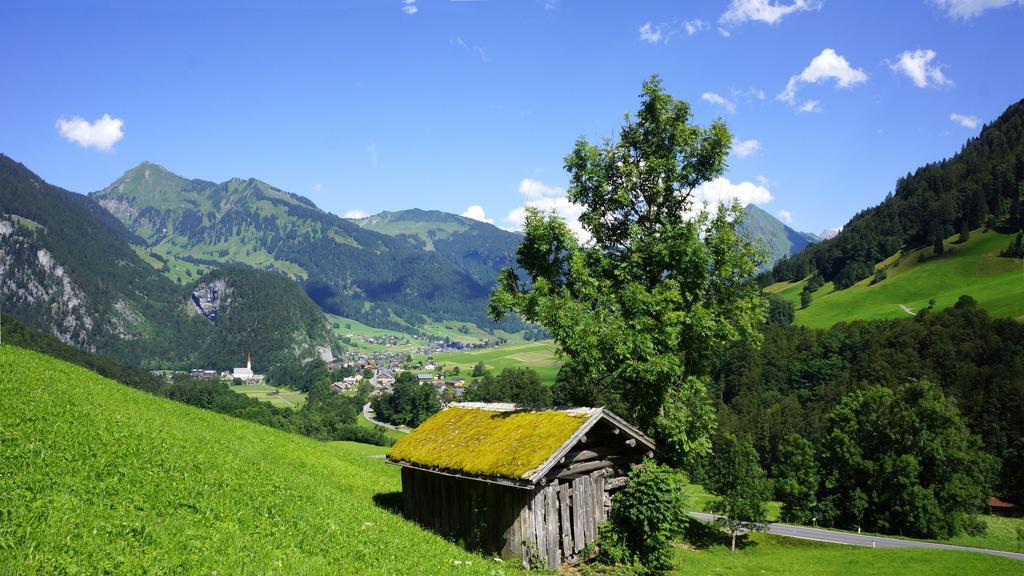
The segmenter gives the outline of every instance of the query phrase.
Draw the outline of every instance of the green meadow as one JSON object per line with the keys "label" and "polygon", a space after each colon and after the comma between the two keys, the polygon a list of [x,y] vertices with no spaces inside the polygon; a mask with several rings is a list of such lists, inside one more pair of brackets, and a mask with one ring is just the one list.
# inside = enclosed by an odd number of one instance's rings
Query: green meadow
{"label": "green meadow", "polygon": [[1012,239],[1012,235],[980,230],[971,231],[970,239],[966,243],[958,244],[955,236],[945,240],[946,254],[935,258],[931,246],[898,253],[875,266],[886,269],[886,279],[872,286],[870,277],[844,290],[835,291],[832,283],[827,283],[812,295],[812,303],[806,308],[800,309],[800,294],[806,281],[778,283],[768,287],[766,291],[780,294],[797,305],[796,324],[818,328],[827,328],[840,321],[905,318],[929,307],[930,300],[935,299],[934,309],[938,310],[954,305],[961,295],[970,295],[994,317],[1024,318],[1024,267],[1020,260],[999,257],[999,252],[1007,247]]}
{"label": "green meadow", "polygon": [[304,392],[293,390],[286,388],[279,388],[260,383],[246,383],[238,385],[229,385],[229,389],[235,392],[243,394],[251,398],[267,402],[277,407],[300,409],[305,402],[307,396]]}
{"label": "green meadow", "polygon": [[36,353],[4,346],[0,350],[0,471],[2,477],[0,539],[0,572],[16,574],[441,574],[491,574],[516,572],[512,567],[471,553],[424,530],[377,503],[392,504],[400,487],[399,472],[379,458],[380,449],[345,443],[323,443],[138,392],[77,367]]}
{"label": "green meadow", "polygon": [[[445,365],[446,370],[458,366],[462,376],[468,378],[477,363],[483,362],[488,369],[496,373],[505,368],[514,368],[527,367],[536,370],[544,383],[553,385],[562,361],[556,356],[554,341],[546,340],[542,341],[507,345],[489,349],[437,354],[433,356],[435,362]],[[416,357],[415,360],[422,361],[423,357]]]}

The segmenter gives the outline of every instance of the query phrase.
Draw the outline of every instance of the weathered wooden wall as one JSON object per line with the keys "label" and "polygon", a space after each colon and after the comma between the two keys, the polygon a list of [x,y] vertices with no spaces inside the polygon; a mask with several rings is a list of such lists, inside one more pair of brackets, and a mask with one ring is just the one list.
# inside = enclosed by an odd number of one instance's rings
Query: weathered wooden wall
{"label": "weathered wooden wall", "polygon": [[596,540],[598,525],[608,517],[609,493],[608,470],[604,469],[530,489],[525,489],[445,475],[409,468],[402,468],[404,514],[439,534],[461,542],[469,549],[498,555],[506,560],[519,560],[525,564],[536,561],[551,569],[565,563],[577,563],[583,548]]}

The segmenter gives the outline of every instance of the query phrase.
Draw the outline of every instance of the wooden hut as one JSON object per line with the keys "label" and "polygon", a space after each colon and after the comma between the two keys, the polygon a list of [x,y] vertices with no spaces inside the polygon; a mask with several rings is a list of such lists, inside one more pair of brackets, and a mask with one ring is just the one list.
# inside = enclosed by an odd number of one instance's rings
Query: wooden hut
{"label": "wooden hut", "polygon": [[464,543],[466,547],[512,560],[554,568],[563,563],[576,563],[584,547],[596,540],[598,524],[608,518],[612,494],[626,484],[629,467],[654,451],[655,442],[618,416],[602,408],[540,409],[507,404],[456,403],[430,418],[390,449],[388,460],[402,467],[403,514],[438,533]]}

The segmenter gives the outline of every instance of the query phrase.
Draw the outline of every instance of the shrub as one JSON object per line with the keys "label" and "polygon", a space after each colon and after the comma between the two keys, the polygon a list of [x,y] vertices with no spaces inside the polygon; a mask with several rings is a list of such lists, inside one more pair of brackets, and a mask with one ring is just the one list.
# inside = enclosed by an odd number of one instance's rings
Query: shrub
{"label": "shrub", "polygon": [[685,498],[682,479],[677,472],[652,460],[646,460],[630,472],[628,484],[614,497],[611,516],[613,524],[602,531],[599,546],[601,560],[610,563],[630,565],[639,563],[649,572],[656,572],[671,568],[672,552],[672,540],[680,536],[687,519],[684,508]]}

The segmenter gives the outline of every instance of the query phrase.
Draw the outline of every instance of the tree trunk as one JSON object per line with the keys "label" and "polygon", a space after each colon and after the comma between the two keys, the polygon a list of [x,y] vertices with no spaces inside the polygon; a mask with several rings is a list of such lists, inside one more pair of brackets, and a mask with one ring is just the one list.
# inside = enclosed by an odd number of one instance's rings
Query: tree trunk
{"label": "tree trunk", "polygon": [[736,533],[734,530],[731,534],[732,539],[731,540],[731,551],[735,553]]}

